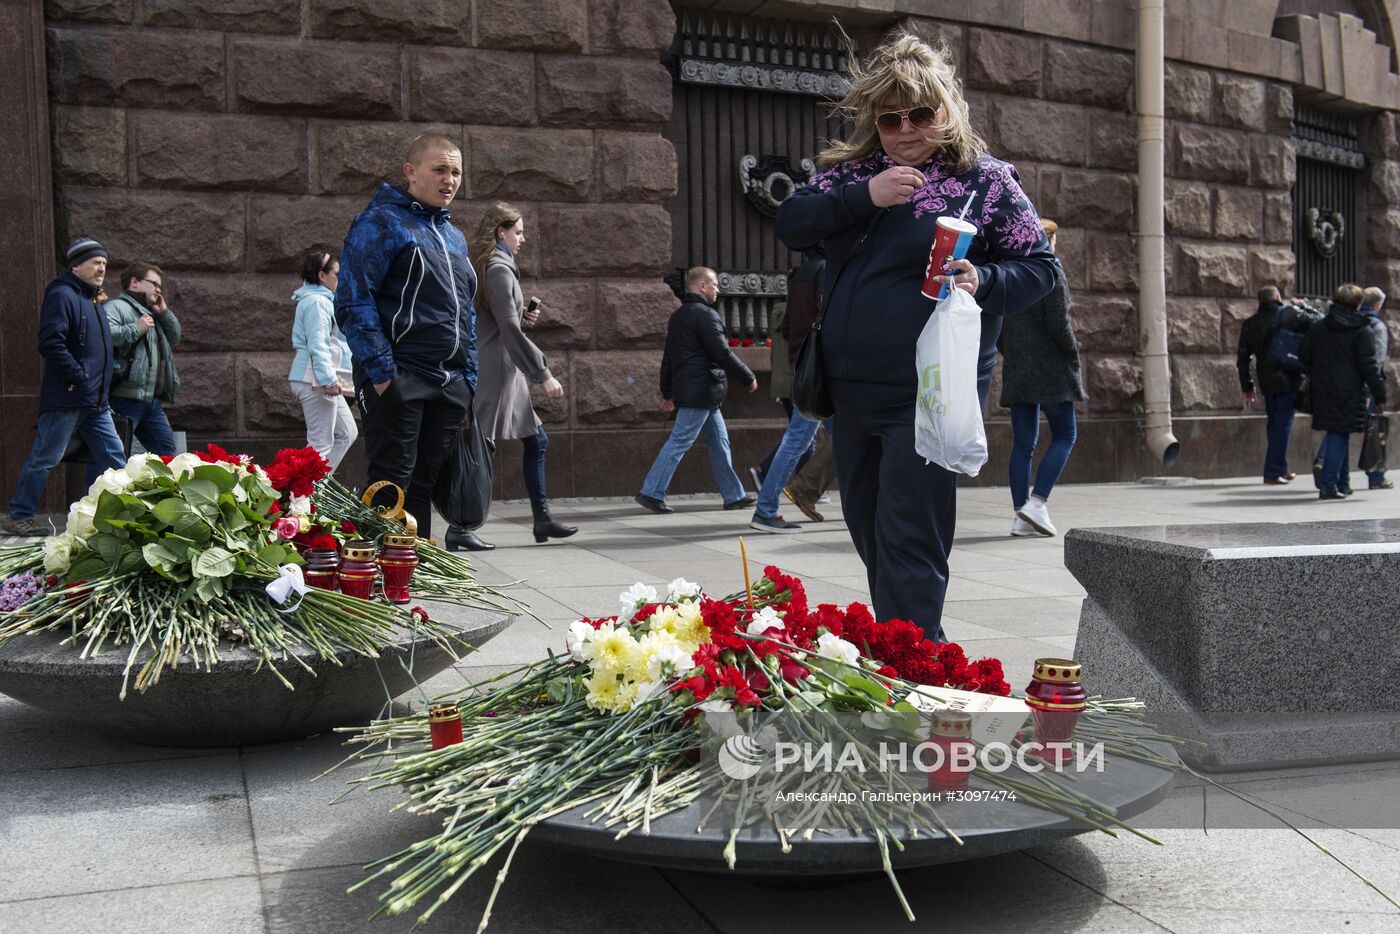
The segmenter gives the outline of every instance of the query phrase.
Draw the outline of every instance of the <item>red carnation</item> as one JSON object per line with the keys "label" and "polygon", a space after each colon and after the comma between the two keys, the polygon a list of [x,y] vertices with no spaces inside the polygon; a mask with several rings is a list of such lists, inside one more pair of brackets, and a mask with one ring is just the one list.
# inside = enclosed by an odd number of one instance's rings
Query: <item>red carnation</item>
{"label": "red carnation", "polygon": [[358,530],[354,523],[349,520],[345,520],[340,523],[339,530],[342,534],[353,536],[358,534]]}
{"label": "red carnation", "polygon": [[312,536],[309,543],[309,547],[315,549],[327,549],[334,550],[338,549],[338,542],[334,537],[328,534],[321,534]]}

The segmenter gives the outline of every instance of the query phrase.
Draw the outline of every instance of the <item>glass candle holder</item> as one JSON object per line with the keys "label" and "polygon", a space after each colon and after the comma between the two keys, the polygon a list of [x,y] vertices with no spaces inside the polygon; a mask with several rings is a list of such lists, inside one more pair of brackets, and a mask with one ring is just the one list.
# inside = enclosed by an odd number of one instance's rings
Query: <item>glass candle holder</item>
{"label": "glass candle holder", "polygon": [[1069,743],[1078,720],[1086,705],[1087,693],[1082,682],[1082,665],[1077,661],[1055,658],[1040,658],[1034,664],[1034,676],[1026,690],[1026,703],[1031,708],[1036,740],[1043,745],[1041,756],[1059,763],[1069,756]]}
{"label": "glass candle holder", "polygon": [[405,604],[411,600],[409,585],[414,571],[419,562],[416,533],[388,533],[383,537],[384,546],[378,562],[383,574],[383,588],[386,599],[393,604]]}
{"label": "glass candle holder", "polygon": [[342,593],[367,600],[371,599],[379,570],[375,560],[375,547],[372,542],[361,540],[345,543],[342,552],[343,558],[339,571],[339,586]]}
{"label": "glass candle holder", "polygon": [[309,548],[304,555],[305,562],[304,579],[307,585],[326,590],[336,590],[341,564],[341,560],[338,550],[329,548]]}
{"label": "glass candle holder", "polygon": [[459,709],[456,705],[445,704],[433,706],[429,712],[429,718],[431,745],[432,749],[439,749],[449,745],[460,744],[463,740],[463,728]]}
{"label": "glass candle holder", "polygon": [[928,774],[928,788],[933,791],[961,791],[967,788],[972,766],[967,763],[974,762],[976,746],[971,739],[972,716],[967,712],[951,710],[935,711],[929,742],[941,750],[941,758],[936,759],[936,765]]}

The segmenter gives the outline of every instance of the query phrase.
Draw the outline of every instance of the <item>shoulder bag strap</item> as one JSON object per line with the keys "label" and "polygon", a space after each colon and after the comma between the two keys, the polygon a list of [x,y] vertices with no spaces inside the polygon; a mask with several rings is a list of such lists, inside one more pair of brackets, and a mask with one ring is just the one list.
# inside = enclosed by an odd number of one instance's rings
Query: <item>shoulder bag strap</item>
{"label": "shoulder bag strap", "polygon": [[839,278],[851,259],[860,249],[876,226],[886,213],[886,209],[882,208],[871,218],[860,238],[842,260],[833,277],[831,285],[822,299],[818,312],[811,329],[814,333],[821,330],[826,311],[835,293]]}

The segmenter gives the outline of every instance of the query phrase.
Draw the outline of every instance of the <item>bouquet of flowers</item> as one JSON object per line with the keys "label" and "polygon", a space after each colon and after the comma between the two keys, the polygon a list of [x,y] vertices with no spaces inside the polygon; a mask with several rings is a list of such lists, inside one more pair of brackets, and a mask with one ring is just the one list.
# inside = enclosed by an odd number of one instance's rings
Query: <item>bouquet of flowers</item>
{"label": "bouquet of flowers", "polygon": [[[566,651],[446,696],[461,712],[465,741],[430,749],[428,713],[374,722],[350,741],[367,747],[355,757],[378,761],[375,771],[358,781],[377,787],[400,785],[412,798],[411,811],[444,815],[443,830],[370,867],[373,873],[356,887],[391,878],[380,910],[400,915],[437,893],[419,917],[424,921],[507,843],[513,849],[541,820],[586,805],[590,817],[622,833],[648,832],[652,821],[714,793],[731,805],[729,839],[722,855],[733,867],[740,830],[758,821],[773,822],[785,847],[820,828],[875,835],[887,874],[903,902],[888,854],[904,833],[956,836],[931,809],[899,804],[883,812],[839,805],[799,814],[759,807],[752,792],[734,788],[698,752],[761,722],[758,718],[788,716],[800,730],[848,713],[871,730],[918,735],[919,711],[908,699],[912,692],[950,688],[1001,696],[1010,692],[997,659],[968,660],[958,645],[933,643],[906,621],[877,622],[864,605],[810,607],[801,581],[769,566],[763,578],[743,593],[715,600],[683,578],[672,581],[663,599],[650,585],[638,584],[623,593],[617,615],[574,622],[566,638]],[[1106,828],[1118,822],[1112,813],[1087,797],[1051,779],[988,776],[1023,799]],[[1104,732],[1112,751],[1171,767],[1175,763],[1126,737],[1119,723]],[[836,773],[830,780],[849,791],[855,777]],[[1099,714],[1112,715],[1124,705],[1098,703]],[[792,780],[805,789],[811,781],[799,774]],[[888,780],[909,791],[901,777]]]}
{"label": "bouquet of flowers", "polygon": [[[412,626],[448,646],[452,633],[419,613],[326,590],[308,588],[293,609],[276,605],[265,589],[291,565],[302,564],[299,549],[399,528],[370,510],[328,477],[330,466],[311,448],[282,450],[266,468],[212,444],[203,451],[170,457],[134,455],[123,468],[107,470],[71,508],[64,531],[39,543],[0,550],[0,570],[5,598],[0,604],[0,645],[20,634],[64,628],[86,658],[108,644],[128,647],[127,675],[141,691],[158,681],[161,671],[185,659],[206,670],[218,661],[221,643],[246,641],[278,676],[276,661],[297,658],[287,650],[296,643],[312,646],[322,658],[334,658],[338,646],[374,656],[388,644],[397,626]],[[430,558],[419,589],[423,595],[475,605],[496,606],[493,592],[474,584],[468,563],[424,544]]]}

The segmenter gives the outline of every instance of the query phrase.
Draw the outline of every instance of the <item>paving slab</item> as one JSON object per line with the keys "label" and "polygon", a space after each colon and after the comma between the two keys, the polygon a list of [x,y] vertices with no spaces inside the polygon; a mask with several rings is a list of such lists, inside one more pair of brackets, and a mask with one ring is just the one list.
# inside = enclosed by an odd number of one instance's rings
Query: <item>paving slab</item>
{"label": "paving slab", "polygon": [[258,877],[250,875],[236,878],[110,890],[88,894],[41,898],[15,902],[0,902],[0,931],[28,934],[83,934],[101,931],[139,931],[144,934],[244,934],[263,930],[264,918]]}

